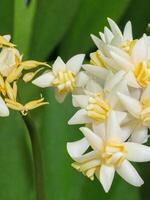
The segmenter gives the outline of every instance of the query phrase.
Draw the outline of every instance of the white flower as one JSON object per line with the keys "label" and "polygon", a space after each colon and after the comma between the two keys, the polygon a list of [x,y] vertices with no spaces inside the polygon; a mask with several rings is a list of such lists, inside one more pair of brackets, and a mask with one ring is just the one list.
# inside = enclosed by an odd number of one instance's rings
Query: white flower
{"label": "white flower", "polygon": [[126,110],[132,117],[129,117],[128,121],[127,122],[127,126],[130,130],[131,134],[131,140],[138,143],[143,143],[147,142],[148,138],[148,129],[150,126],[150,84],[142,93],[139,100],[130,96],[120,93],[118,93],[118,97]]}
{"label": "white flower", "polygon": [[120,123],[123,121],[126,116],[126,113],[121,111],[121,106],[119,106],[118,98],[117,93],[119,91],[123,93],[128,94],[128,90],[126,86],[126,84],[122,79],[124,75],[124,71],[121,71],[115,74],[116,75],[109,74],[105,82],[104,87],[103,89],[100,84],[93,80],[89,80],[87,85],[86,86],[85,94],[78,95],[74,95],[72,96],[73,100],[73,105],[76,107],[80,107],[81,109],[76,112],[74,116],[70,119],[68,123],[71,124],[92,124],[94,130],[97,129],[104,135],[104,123],[106,120],[110,111],[111,110],[115,110]]}
{"label": "white flower", "polygon": [[[100,134],[95,133],[88,128],[84,127],[80,128],[85,137],[82,140],[70,143],[67,143],[67,148],[69,155],[76,161],[72,165],[74,168],[81,172],[92,180],[94,179],[94,174],[98,178],[104,188],[105,192],[108,192],[111,186],[114,177],[115,171],[126,181],[131,184],[138,187],[144,183],[143,181],[135,169],[129,161],[138,162],[143,162],[150,161],[150,147],[143,145],[131,142],[125,142],[121,137],[121,130],[118,123],[115,113],[111,111],[108,118],[106,126],[106,135],[103,139],[99,136]],[[88,153],[87,151],[89,144],[92,149]]]}
{"label": "white flower", "polygon": [[78,87],[82,87],[87,81],[88,77],[84,72],[80,72],[80,69],[85,56],[84,54],[79,54],[75,56],[74,55],[71,59],[70,58],[66,64],[63,61],[60,57],[57,58],[52,67],[52,71],[48,71],[43,74],[33,81],[32,83],[38,86],[43,88],[47,87],[51,87],[51,86],[55,88],[55,93],[56,99],[61,103],[69,92],[74,92]]}

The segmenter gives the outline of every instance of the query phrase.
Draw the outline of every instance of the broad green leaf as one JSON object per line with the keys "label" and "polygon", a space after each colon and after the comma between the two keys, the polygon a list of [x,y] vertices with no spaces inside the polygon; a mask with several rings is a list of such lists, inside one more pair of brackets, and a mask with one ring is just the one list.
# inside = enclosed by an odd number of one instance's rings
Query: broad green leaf
{"label": "broad green leaf", "polygon": [[65,36],[62,41],[59,54],[64,57],[69,57],[75,54],[83,52],[87,52],[94,46],[92,40],[91,42],[90,35],[92,33],[97,35],[99,31],[103,31],[103,28],[106,23],[107,17],[110,17],[116,20],[120,18],[124,11],[130,1],[131,0],[124,0],[120,1],[116,0],[86,0],[82,0],[76,16],[75,17],[73,22],[70,28]]}
{"label": "broad green leaf", "polygon": [[0,136],[0,199],[5,200],[33,200],[34,198],[34,184],[32,158],[29,144],[29,140],[27,131],[21,118],[19,114],[15,112],[16,113],[12,112],[9,117],[4,118],[0,118],[0,125],[1,129]]}
{"label": "broad green leaf", "polygon": [[35,59],[47,59],[50,54],[58,44],[61,39],[71,23],[77,9],[80,0],[37,0],[37,6],[33,27],[32,38],[30,48],[30,55]]}
{"label": "broad green leaf", "polygon": [[[135,37],[138,37],[143,35],[143,33],[147,32],[147,26],[150,21],[149,6],[149,0],[143,0],[142,2],[138,0],[132,0],[127,9],[126,12],[122,18],[121,23],[119,24],[124,25],[129,19],[132,23],[133,27],[133,32]],[[148,34],[150,34],[150,30],[149,29]]]}
{"label": "broad green leaf", "polygon": [[29,48],[31,40],[31,35],[33,32],[33,23],[36,6],[36,0],[32,0],[30,4],[28,6],[26,5],[24,0],[14,0],[14,26],[13,39],[17,46],[17,48],[22,52],[20,53],[24,54],[26,58],[30,50],[29,49]]}
{"label": "broad green leaf", "polygon": [[0,3],[0,23],[1,21],[0,30],[0,35],[11,34],[13,33],[13,21],[14,9],[13,11],[14,0],[1,0]]}

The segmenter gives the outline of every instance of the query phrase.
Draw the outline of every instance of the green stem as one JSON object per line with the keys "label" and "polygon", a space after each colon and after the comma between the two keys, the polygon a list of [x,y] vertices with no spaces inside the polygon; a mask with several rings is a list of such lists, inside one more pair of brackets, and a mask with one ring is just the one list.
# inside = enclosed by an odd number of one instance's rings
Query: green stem
{"label": "green stem", "polygon": [[26,126],[28,130],[29,135],[31,142],[32,148],[33,158],[35,173],[36,190],[36,194],[37,200],[44,200],[44,180],[43,171],[42,160],[41,149],[38,136],[36,130],[36,129],[33,122],[32,123],[32,119],[27,115],[28,116],[22,116],[23,119]]}

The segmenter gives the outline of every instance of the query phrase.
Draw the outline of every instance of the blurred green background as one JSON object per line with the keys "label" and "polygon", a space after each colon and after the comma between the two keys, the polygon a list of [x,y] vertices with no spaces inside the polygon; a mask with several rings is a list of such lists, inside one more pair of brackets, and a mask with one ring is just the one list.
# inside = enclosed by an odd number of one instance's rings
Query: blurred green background
{"label": "blurred green background", "polygon": [[[94,50],[95,48],[90,38],[90,33],[98,34],[99,31],[103,31],[103,28],[107,23],[106,17],[110,17],[118,22],[122,28],[127,20],[131,20],[133,25],[133,31],[135,37],[141,36],[144,32],[148,33],[147,25],[150,21],[150,0],[67,0],[0,0],[0,34],[11,34],[13,41],[17,44],[17,48],[24,54],[24,58],[36,59],[51,62],[59,55],[66,60],[74,54],[83,53],[88,53]],[[66,149],[66,142],[75,140],[81,137],[77,127],[69,127],[67,124],[68,119],[72,116],[75,110],[71,107],[71,100],[69,96],[64,104],[60,105],[55,101],[52,90],[48,89],[43,91],[29,84],[24,84],[20,83],[20,95],[23,102],[33,99],[38,98],[41,92],[50,103],[49,105],[32,111],[31,114],[37,129],[37,133],[40,141],[44,171],[45,200],[106,200],[148,200],[150,195],[150,164],[148,163],[136,166],[143,177],[145,181],[145,185],[138,189],[127,184],[120,178],[116,176],[111,190],[109,194],[105,194],[101,186],[97,180],[92,182],[73,169],[70,165],[72,161],[67,154]],[[35,200],[35,190],[34,171],[30,144],[26,128],[19,114],[12,111],[8,118],[0,118],[0,200]]]}

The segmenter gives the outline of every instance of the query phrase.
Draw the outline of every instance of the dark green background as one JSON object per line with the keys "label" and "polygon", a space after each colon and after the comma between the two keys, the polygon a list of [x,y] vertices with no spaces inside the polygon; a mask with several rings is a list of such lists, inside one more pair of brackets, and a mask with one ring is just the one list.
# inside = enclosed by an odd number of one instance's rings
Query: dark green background
{"label": "dark green background", "polygon": [[[37,59],[43,61],[47,60],[51,62],[55,59],[57,55],[60,55],[66,60],[74,54],[83,53],[88,53],[94,50],[95,48],[90,38],[90,33],[98,34],[99,31],[103,31],[103,28],[107,23],[106,17],[110,17],[117,21],[122,28],[127,20],[131,20],[133,24],[133,31],[135,37],[141,36],[144,32],[147,32],[147,25],[150,21],[150,0],[52,0],[31,0],[27,7],[24,0],[0,0],[0,34],[11,34],[20,51],[24,54],[24,58]],[[68,127],[67,120],[73,115],[74,111],[71,105],[71,99],[68,97],[64,104],[60,105],[55,101],[52,90],[48,89],[43,91],[29,84],[24,84],[20,83],[20,95],[23,102],[37,98],[39,98],[41,92],[50,103],[48,106],[42,107],[31,112],[32,117],[36,126],[38,135],[42,151],[42,158],[44,166],[44,172],[45,194],[46,200],[121,200],[144,200],[149,199],[150,191],[150,164],[141,164],[138,168],[145,181],[145,185],[138,189],[127,184],[117,176],[115,179],[112,188],[109,194],[105,194],[97,180],[92,182],[70,167],[71,160],[67,154],[66,149],[66,142],[75,140],[82,136],[78,131],[78,127]],[[0,200],[35,200],[34,173],[30,143],[26,128],[19,114],[15,112],[11,112],[10,117],[0,119]]]}

